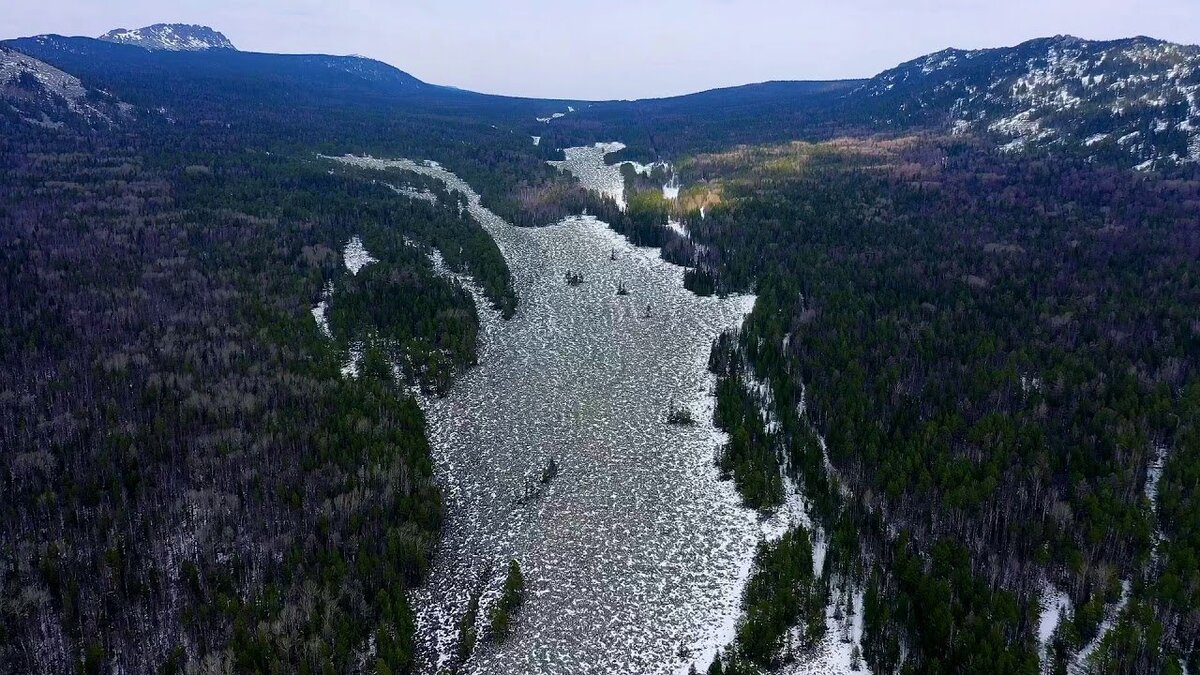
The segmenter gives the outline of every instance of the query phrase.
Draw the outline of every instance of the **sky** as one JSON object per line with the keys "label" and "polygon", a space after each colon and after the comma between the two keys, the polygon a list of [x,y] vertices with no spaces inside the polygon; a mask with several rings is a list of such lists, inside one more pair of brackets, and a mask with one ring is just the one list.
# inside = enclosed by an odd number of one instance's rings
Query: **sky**
{"label": "sky", "polygon": [[223,31],[241,50],[289,53],[359,54],[385,61],[426,81],[483,92],[538,97],[600,100],[665,96],[767,80],[866,78],[900,63],[946,47],[975,48],[1012,45],[1031,38],[1065,33],[1096,40],[1142,35],[1191,44],[1200,43],[1200,0],[389,0],[2,0],[0,38],[52,33],[95,36],[114,28],[134,28],[161,22],[198,23]]}

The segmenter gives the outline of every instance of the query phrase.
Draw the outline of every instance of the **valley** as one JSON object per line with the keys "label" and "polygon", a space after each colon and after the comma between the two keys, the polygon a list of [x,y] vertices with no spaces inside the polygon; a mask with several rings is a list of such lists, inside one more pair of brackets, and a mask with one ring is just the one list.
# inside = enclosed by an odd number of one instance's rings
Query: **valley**
{"label": "valley", "polygon": [[40,35],[0,43],[0,274],[0,499],[0,673],[225,673],[770,675],[1183,673],[1200,671],[1200,160],[1200,48],[1141,38],[1098,42],[1058,35],[998,49],[937,51],[862,80],[764,83],[664,99],[589,102],[497,96],[438,86],[368,57],[240,52],[226,36],[205,26],[159,24],[90,38]]}
{"label": "valley", "polygon": [[[678,672],[698,661],[702,669],[730,636],[746,571],[761,531],[756,513],[741,506],[732,486],[719,480],[711,459],[722,438],[710,425],[713,381],[706,371],[709,345],[720,331],[736,326],[752,306],[753,297],[699,298],[683,288],[683,269],[661,260],[656,249],[636,248],[592,216],[575,217],[540,228],[515,228],[482,206],[475,191],[442,168],[408,162],[345,158],[343,162],[365,167],[414,171],[439,178],[468,198],[468,210],[497,241],[513,272],[521,305],[512,321],[484,315],[479,366],[458,383],[450,396],[425,402],[437,473],[447,499],[447,521],[431,579],[416,597],[419,629],[441,668],[456,661],[459,622],[477,584],[483,589],[483,615],[498,596],[499,573],[511,558],[521,563],[529,594],[511,638],[501,646],[490,642],[486,626],[465,673]],[[670,424],[667,419],[675,408],[687,409],[691,424]],[[582,275],[581,285],[565,282],[568,272]],[[558,472],[542,479],[551,460]]]}

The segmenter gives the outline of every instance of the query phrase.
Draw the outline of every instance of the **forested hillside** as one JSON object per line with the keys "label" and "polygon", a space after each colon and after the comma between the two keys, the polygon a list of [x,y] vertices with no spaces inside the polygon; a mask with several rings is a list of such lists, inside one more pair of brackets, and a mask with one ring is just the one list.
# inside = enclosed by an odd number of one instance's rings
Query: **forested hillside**
{"label": "forested hillside", "polygon": [[440,108],[413,93],[432,88],[388,66],[358,58],[152,52],[93,40],[44,37],[21,42],[71,73],[7,50],[5,99],[14,114],[3,116],[0,234],[6,312],[0,322],[4,381],[0,572],[0,670],[6,672],[213,671],[301,672],[410,671],[414,628],[405,590],[422,578],[440,521],[440,495],[432,483],[423,419],[405,386],[441,394],[476,358],[478,319],[470,294],[435,270],[431,255],[475,279],[495,308],[510,316],[516,305],[507,267],[495,244],[439,184],[414,178],[388,185],[319,158],[320,151],[407,154],[448,162],[514,214],[522,176],[553,177],[528,140],[492,126],[508,103],[443,89]]}
{"label": "forested hillside", "polygon": [[[722,290],[757,288],[759,301],[742,333],[716,347],[713,367],[725,377],[717,420],[734,434],[722,461],[749,503],[770,511],[784,499],[776,467],[804,488],[832,541],[826,571],[866,581],[865,660],[875,672],[1037,672],[1039,598],[1051,587],[1065,589],[1073,607],[1053,633],[1049,656],[1060,668],[1094,638],[1129,584],[1132,597],[1095,654],[1098,672],[1164,672],[1196,659],[1200,583],[1195,515],[1197,379],[1200,230],[1200,181],[1195,174],[1168,181],[1069,161],[1021,160],[960,140],[915,138],[749,148],[691,159],[680,167],[693,188],[681,198],[720,203],[688,218],[700,283]],[[787,621],[754,611],[729,664],[738,671],[738,657],[768,667],[784,657],[764,634],[781,636],[804,616],[801,603]],[[762,583],[793,584],[770,570],[809,547],[783,543],[766,553]],[[748,608],[786,603],[787,594],[747,596]],[[747,376],[768,384],[766,399],[739,384]],[[765,406],[776,431],[766,431],[754,405]],[[1158,480],[1154,463],[1165,455],[1166,467]],[[818,608],[830,587],[817,584]]]}
{"label": "forested hillside", "polygon": [[[476,307],[464,289],[435,275],[427,251],[441,248],[450,267],[475,275],[500,309],[516,304],[497,247],[444,191],[431,204],[361,178],[336,174],[328,161],[280,156],[152,129],[115,135],[5,125],[0,136],[0,252],[5,312],[0,320],[0,440],[4,499],[0,501],[0,672],[176,672],[185,666],[216,672],[350,672],[369,659],[400,673],[413,665],[412,622],[405,590],[422,578],[440,518],[440,496],[432,483],[422,413],[400,386],[406,379],[440,391],[475,358]],[[361,237],[376,261],[351,275],[341,252],[352,237]],[[357,378],[342,375],[352,341],[368,344]],[[331,337],[322,334],[310,309],[328,290]],[[389,364],[402,356],[413,366],[397,384]]]}
{"label": "forested hillside", "polygon": [[[0,413],[0,672],[404,673],[416,670],[412,588],[426,578],[444,514],[418,397],[444,396],[479,358],[480,311],[511,318],[520,305],[505,258],[457,193],[413,172],[368,172],[328,159],[349,154],[438,161],[480,193],[485,206],[514,225],[538,228],[584,212],[688,269],[684,281],[697,295],[755,292],[758,303],[742,328],[716,341],[708,366],[717,377],[714,423],[729,435],[713,462],[747,505],[792,527],[758,547],[732,642],[709,672],[785,672],[830,640],[846,645],[850,664],[876,673],[1197,672],[1200,668],[1200,186],[1197,49],[1142,39],[1101,44],[1056,37],[1004,50],[935,53],[865,81],[771,83],[652,101],[579,103],[487,96],[430,84],[366,58],[242,53],[226,47],[183,53],[81,38],[45,36],[7,41],[0,49]],[[623,140],[624,156],[665,162],[625,171],[627,209],[547,164],[569,146]],[[488,306],[478,306],[456,275],[470,279]],[[666,421],[686,427],[695,421],[671,409]]]}

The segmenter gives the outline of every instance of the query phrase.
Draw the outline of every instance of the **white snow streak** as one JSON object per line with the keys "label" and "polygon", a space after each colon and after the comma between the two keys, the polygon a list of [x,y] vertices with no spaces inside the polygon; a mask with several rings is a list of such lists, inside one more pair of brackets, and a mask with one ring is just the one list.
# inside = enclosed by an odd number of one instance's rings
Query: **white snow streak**
{"label": "white snow streak", "polygon": [[357,275],[361,269],[367,265],[379,261],[371,256],[364,246],[360,238],[356,235],[350,239],[344,249],[343,256],[345,265],[352,275]]}

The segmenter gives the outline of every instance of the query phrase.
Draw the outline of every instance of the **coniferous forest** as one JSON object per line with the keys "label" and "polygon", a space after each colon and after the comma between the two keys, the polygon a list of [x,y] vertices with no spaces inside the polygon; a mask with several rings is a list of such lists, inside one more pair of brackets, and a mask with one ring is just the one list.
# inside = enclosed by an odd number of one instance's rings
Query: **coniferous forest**
{"label": "coniferous forest", "polygon": [[[510,321],[523,307],[504,253],[459,193],[422,174],[353,169],[330,158],[350,154],[436,160],[477,189],[486,208],[518,227],[538,228],[584,213],[684,269],[685,286],[699,296],[756,295],[752,313],[713,343],[707,366],[715,378],[711,420],[673,404],[660,418],[679,431],[710,423],[724,433],[710,465],[765,522],[802,497],[808,519],[756,544],[735,627],[708,673],[786,673],[832,640],[853,645],[851,668],[876,673],[1180,673],[1200,671],[1200,177],[1189,152],[1188,100],[1174,95],[1162,107],[1186,122],[1168,128],[1143,109],[1109,116],[1097,102],[1077,118],[1047,113],[1061,136],[1040,146],[948,124],[940,109],[948,87],[975,87],[974,69],[923,90],[918,61],[869,81],[776,83],[653,101],[598,103],[547,123],[536,118],[568,102],[486,96],[432,85],[368,59],[236,53],[163,53],[88,39],[53,36],[6,41],[0,66],[20,55],[78,78],[83,94],[51,90],[43,68],[0,83],[0,614],[0,673],[422,673],[413,591],[429,578],[447,512],[420,401],[447,396],[479,362],[485,312]],[[508,559],[467,598],[449,671],[468,673],[472,653],[517,642],[541,583],[526,560]],[[568,147],[620,138],[629,146],[608,159],[656,162],[645,172],[624,164],[625,206],[546,164]],[[1116,47],[1163,52],[1154,65],[1115,59],[1116,78],[1158,66],[1189,87],[1200,79],[1194,47],[1149,47],[1140,39]],[[995,72],[1042,50],[1083,49],[1061,39],[978,58]],[[1145,138],[1135,170],[1108,117]],[[538,496],[574,477],[551,453]],[[1042,635],[1049,591],[1065,598],[1061,619]],[[596,281],[571,269],[553,280],[580,293]]]}
{"label": "coniferous forest", "polygon": [[[806,486],[831,534],[835,572],[868,580],[866,660],[874,669],[936,672],[1037,672],[1037,656],[1029,639],[1044,578],[1067,590],[1078,609],[1054,636],[1054,650],[1075,650],[1095,637],[1107,603],[1117,602],[1123,581],[1133,586],[1129,607],[1102,646],[1106,672],[1162,672],[1194,650],[1199,595],[1194,502],[1197,324],[1200,185],[1194,177],[1167,181],[1049,158],[1012,158],[954,139],[909,139],[898,142],[801,144],[698,157],[686,168],[703,191],[720,191],[725,202],[688,224],[706,252],[695,255],[698,276],[719,291],[752,284],[759,303],[742,331],[716,343],[711,367],[722,376],[716,422],[732,434],[719,460],[749,504],[766,511],[781,504],[780,464]],[[809,551],[786,541],[771,549],[756,582],[803,589],[809,581],[772,568]],[[786,630],[762,609],[759,629],[740,634],[741,655],[758,666],[770,666],[778,650],[763,651],[757,641]],[[769,383],[780,431],[768,435],[742,371]],[[1161,452],[1167,457],[1155,509],[1148,504],[1145,487],[1152,463]],[[781,591],[777,613],[804,608]]]}

